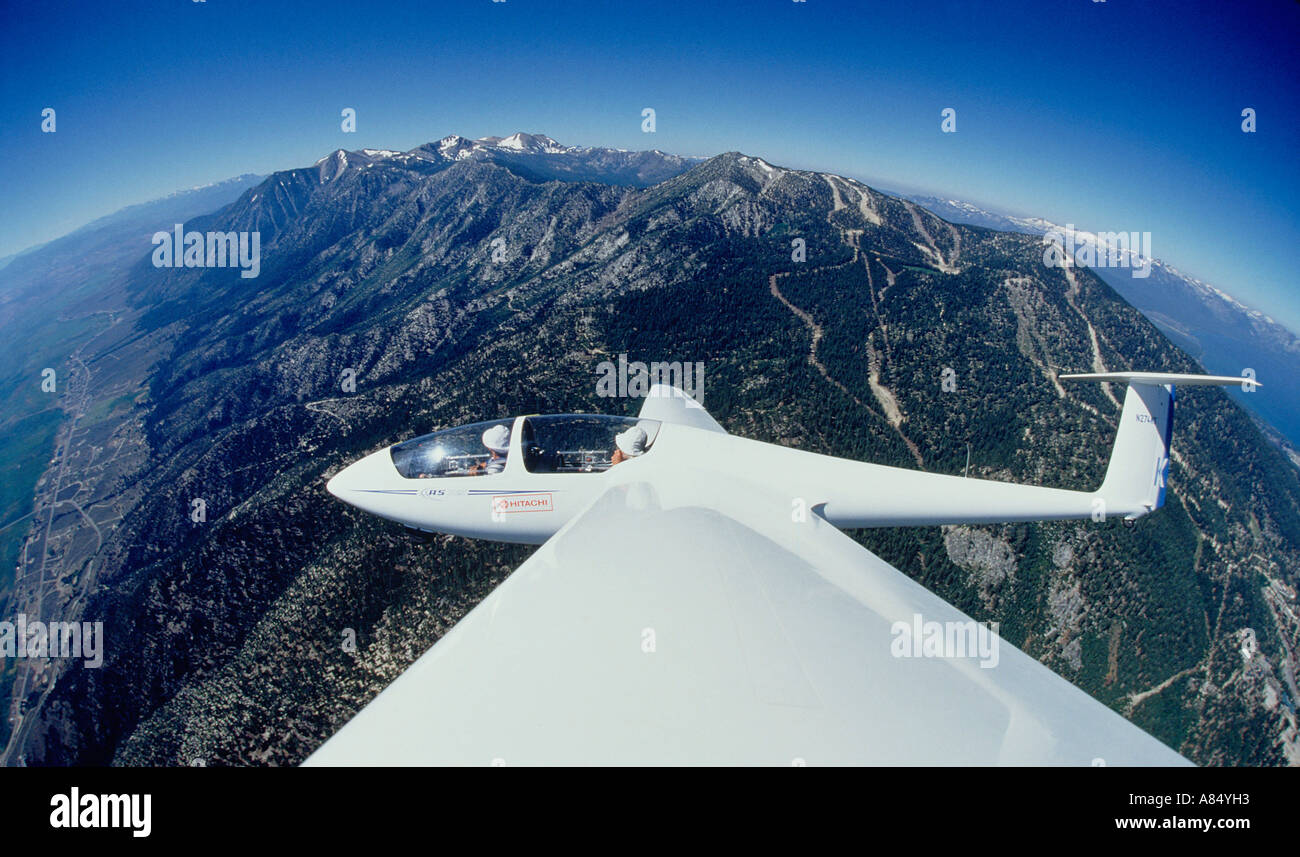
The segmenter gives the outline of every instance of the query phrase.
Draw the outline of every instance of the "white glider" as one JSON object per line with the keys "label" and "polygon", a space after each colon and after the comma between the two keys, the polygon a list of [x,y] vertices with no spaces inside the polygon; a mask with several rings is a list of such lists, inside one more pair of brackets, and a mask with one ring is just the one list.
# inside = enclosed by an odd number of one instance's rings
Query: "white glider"
{"label": "white glider", "polygon": [[1180,765],[1187,760],[845,536],[838,528],[1142,517],[1163,504],[1176,385],[1236,385],[1244,378],[1152,373],[1061,376],[1129,385],[1108,469],[1097,492],[1072,491],[921,472],[830,457],[729,435],[702,407],[676,388],[655,385],[637,418],[579,415],[526,416],[441,431],[381,450],[345,468],[328,482],[328,491],[358,508],[417,529],[543,546],[306,761],[313,765],[506,764],[965,764]]}

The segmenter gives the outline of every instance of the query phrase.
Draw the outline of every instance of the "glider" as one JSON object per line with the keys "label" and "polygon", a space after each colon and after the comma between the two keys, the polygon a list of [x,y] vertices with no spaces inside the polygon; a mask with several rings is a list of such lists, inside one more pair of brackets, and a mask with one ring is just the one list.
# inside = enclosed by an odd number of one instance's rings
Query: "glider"
{"label": "glider", "polygon": [[1074,491],[922,472],[831,457],[730,435],[692,398],[672,386],[655,385],[636,418],[578,414],[525,416],[444,430],[383,449],[346,467],[327,482],[330,493],[355,507],[417,529],[542,547],[308,759],[306,765],[510,764],[708,764],[729,765],[932,764],[1187,765],[1186,759],[844,535],[843,528],[1143,517],[1163,505],[1176,385],[1242,385],[1242,377],[1124,372],[1060,377],[1128,384],[1104,483],[1095,491]]}

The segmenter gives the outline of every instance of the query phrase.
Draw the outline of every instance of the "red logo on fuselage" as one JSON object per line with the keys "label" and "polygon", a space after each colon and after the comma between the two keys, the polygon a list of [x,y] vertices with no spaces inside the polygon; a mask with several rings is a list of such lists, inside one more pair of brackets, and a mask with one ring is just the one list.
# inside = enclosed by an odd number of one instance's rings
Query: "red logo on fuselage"
{"label": "red logo on fuselage", "polygon": [[525,493],[527,494],[497,495],[492,496],[491,508],[494,514],[507,514],[525,512],[534,512],[553,511],[552,493]]}

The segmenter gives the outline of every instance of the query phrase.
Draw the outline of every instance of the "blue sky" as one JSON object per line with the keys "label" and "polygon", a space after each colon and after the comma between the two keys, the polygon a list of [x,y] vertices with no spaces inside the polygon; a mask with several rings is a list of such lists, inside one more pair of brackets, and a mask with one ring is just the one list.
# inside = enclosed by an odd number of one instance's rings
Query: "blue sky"
{"label": "blue sky", "polygon": [[[474,137],[522,130],[547,133],[563,142],[708,155],[737,149],[788,166],[834,171],[888,186],[922,189],[1095,230],[1151,231],[1154,254],[1300,329],[1300,300],[1292,260],[1300,241],[1300,4],[1293,2],[922,2],[593,2],[542,0],[364,3],[170,0],[23,4],[0,2],[0,257],[52,238],[122,206],[236,175],[302,166],[339,147],[408,148],[453,133]],[[357,109],[358,131],[342,134],[339,113],[345,106]],[[940,133],[940,110],[957,109],[957,134]],[[40,133],[41,109],[57,109],[57,133]],[[1241,133],[1241,110],[1256,109],[1258,132]],[[640,131],[644,106],[657,110],[657,133]]]}

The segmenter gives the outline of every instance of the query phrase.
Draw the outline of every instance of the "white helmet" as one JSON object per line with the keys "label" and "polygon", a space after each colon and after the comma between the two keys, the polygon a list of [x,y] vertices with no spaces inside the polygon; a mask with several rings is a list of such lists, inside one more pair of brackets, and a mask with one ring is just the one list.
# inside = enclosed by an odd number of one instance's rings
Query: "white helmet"
{"label": "white helmet", "polygon": [[510,440],[510,430],[505,424],[497,424],[484,431],[482,438],[483,445],[491,451],[500,454],[507,454]]}
{"label": "white helmet", "polygon": [[629,457],[635,457],[644,453],[647,437],[646,431],[639,426],[633,426],[615,436],[615,443],[618,449]]}

